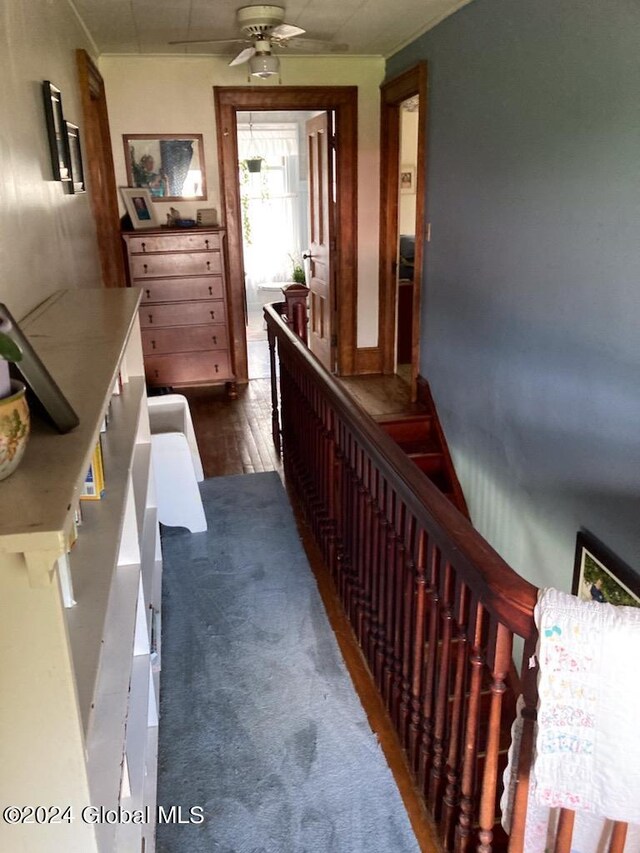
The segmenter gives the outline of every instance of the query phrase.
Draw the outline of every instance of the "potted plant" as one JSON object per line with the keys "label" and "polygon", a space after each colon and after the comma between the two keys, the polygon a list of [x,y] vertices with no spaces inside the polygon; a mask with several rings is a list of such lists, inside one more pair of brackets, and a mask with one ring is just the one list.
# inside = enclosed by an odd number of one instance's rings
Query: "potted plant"
{"label": "potted plant", "polygon": [[25,385],[17,380],[11,380],[9,373],[9,363],[19,361],[23,358],[20,349],[8,334],[11,328],[10,322],[5,319],[0,319],[0,480],[5,479],[16,469],[24,453],[30,429],[30,420]]}
{"label": "potted plant", "polygon": [[261,171],[262,167],[263,158],[259,156],[247,158],[244,161],[244,162],[249,173],[257,173]]}
{"label": "potted plant", "polygon": [[290,254],[289,256],[292,263],[292,281],[297,284],[306,285],[306,277],[304,268],[297,254],[296,255]]}

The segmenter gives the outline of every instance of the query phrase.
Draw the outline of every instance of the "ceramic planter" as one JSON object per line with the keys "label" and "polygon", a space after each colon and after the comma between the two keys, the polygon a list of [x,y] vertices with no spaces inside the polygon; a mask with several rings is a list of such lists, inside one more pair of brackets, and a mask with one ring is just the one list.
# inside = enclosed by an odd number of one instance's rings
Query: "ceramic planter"
{"label": "ceramic planter", "polygon": [[23,455],[27,442],[30,430],[30,421],[29,410],[26,398],[26,389],[24,384],[12,379],[11,386],[12,395],[0,399],[0,480],[7,478],[17,467]]}

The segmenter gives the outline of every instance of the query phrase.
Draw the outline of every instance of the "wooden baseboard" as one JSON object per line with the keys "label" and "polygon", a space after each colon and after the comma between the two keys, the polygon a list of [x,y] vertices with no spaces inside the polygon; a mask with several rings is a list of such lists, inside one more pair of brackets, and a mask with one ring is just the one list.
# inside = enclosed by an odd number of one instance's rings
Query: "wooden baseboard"
{"label": "wooden baseboard", "polygon": [[356,375],[374,374],[378,374],[382,373],[383,356],[380,347],[356,348],[355,357],[354,370]]}

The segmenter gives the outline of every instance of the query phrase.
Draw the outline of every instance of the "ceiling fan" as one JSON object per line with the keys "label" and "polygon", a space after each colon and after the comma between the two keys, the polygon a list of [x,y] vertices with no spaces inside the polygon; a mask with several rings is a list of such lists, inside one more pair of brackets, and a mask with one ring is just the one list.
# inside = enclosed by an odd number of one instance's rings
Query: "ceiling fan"
{"label": "ceiling fan", "polygon": [[243,49],[228,65],[233,66],[249,62],[251,75],[265,78],[279,72],[279,60],[272,52],[273,48],[290,48],[307,52],[345,52],[349,46],[315,39],[300,38],[306,31],[301,28],[284,22],[285,9],[281,6],[267,5],[254,5],[239,8],[236,13],[237,25],[244,34],[244,38],[224,39],[203,39],[174,41],[168,42],[173,45],[206,44],[245,44],[250,46]]}

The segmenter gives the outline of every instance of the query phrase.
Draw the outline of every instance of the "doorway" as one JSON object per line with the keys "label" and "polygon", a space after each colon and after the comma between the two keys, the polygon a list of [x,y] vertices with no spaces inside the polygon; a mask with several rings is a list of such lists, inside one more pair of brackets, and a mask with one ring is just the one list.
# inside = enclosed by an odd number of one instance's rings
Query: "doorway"
{"label": "doorway", "polygon": [[239,111],[236,116],[242,227],[242,246],[245,276],[246,334],[249,379],[268,378],[270,370],[266,328],[263,312],[264,304],[282,301],[282,287],[294,281],[295,270],[303,268],[303,257],[308,251],[308,207],[309,203],[305,135],[305,123],[314,114],[308,111],[269,111],[247,112]]}
{"label": "doorway", "polygon": [[427,104],[427,63],[421,63],[381,86],[381,146],[380,315],[379,336],[382,350],[383,372],[387,374],[400,373],[410,383],[411,399],[415,401],[419,366],[420,318],[422,287],[423,246],[428,237],[425,227],[426,124]]}
{"label": "doorway", "polygon": [[214,87],[222,204],[227,233],[229,296],[236,379],[240,382],[248,382],[245,291],[245,274],[242,244],[242,215],[238,168],[239,159],[237,137],[238,113],[281,110],[332,111],[335,116],[335,188],[336,210],[335,280],[337,284],[334,293],[337,372],[343,374],[353,373],[356,336],[357,265],[357,87]]}

